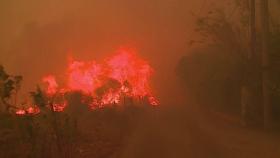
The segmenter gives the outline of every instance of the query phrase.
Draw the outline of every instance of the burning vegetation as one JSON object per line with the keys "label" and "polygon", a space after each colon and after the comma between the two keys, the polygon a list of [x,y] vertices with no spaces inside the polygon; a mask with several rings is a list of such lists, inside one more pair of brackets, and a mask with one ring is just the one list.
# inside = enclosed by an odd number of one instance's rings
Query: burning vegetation
{"label": "burning vegetation", "polygon": [[34,101],[35,106],[29,106],[26,110],[20,109],[15,113],[20,115],[29,114],[35,114],[39,112],[38,107],[42,106],[46,106],[57,112],[63,111],[68,105],[66,97],[68,94],[78,92],[82,94],[81,102],[89,106],[92,110],[109,106],[118,106],[130,104],[148,104],[152,106],[156,106],[159,105],[159,101],[153,95],[150,85],[150,78],[153,72],[152,68],[148,63],[148,62],[138,57],[135,51],[128,49],[120,49],[112,56],[99,63],[95,61],[80,61],[72,60],[70,61],[67,69],[66,82],[64,86],[58,84],[54,75],[48,75],[43,77],[42,81],[47,87],[42,91],[39,86],[37,90],[38,91],[30,93]]}
{"label": "burning vegetation", "polygon": [[[135,123],[140,117],[144,117],[145,109],[152,109],[160,104],[156,97],[154,97],[150,83],[150,79],[153,73],[152,67],[144,60],[138,57],[135,51],[128,49],[120,49],[113,55],[100,62],[92,61],[82,61],[70,60],[67,69],[63,84],[53,75],[47,75],[42,78],[42,82],[30,95],[27,99],[20,103],[17,98],[23,77],[19,76],[15,76],[7,74],[3,67],[0,65],[0,125],[1,130],[0,149],[0,157],[83,157],[88,154],[101,155],[111,153],[120,153],[120,147],[125,147],[120,143],[125,139],[122,135],[123,131],[130,132]],[[93,140],[89,141],[84,141],[89,135],[93,135]],[[107,133],[111,130],[116,130],[115,134]],[[11,150],[13,146],[17,146],[17,151]],[[7,121],[10,126],[6,128]],[[92,144],[97,147],[92,148]],[[105,123],[108,127],[104,128]],[[112,127],[117,125],[118,128]]]}

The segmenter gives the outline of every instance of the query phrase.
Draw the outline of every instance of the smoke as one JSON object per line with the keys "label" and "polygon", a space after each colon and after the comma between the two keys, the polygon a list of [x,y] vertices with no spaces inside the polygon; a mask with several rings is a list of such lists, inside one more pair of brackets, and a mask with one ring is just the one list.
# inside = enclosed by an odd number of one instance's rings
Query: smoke
{"label": "smoke", "polygon": [[[141,55],[151,63],[155,70],[154,83],[153,85],[161,99],[167,103],[183,100],[179,98],[184,98],[177,85],[174,69],[179,59],[187,50],[187,44],[194,26],[192,12],[197,12],[201,7],[201,2],[178,0],[149,1],[151,0],[136,1],[120,0],[96,1],[83,0],[79,1],[69,0],[57,1],[53,0],[45,1],[39,1],[31,0],[27,1],[11,0],[11,1],[1,1],[1,25],[0,31],[4,34],[0,38],[1,61],[9,72],[16,74],[20,74],[24,76],[23,93],[31,91],[45,74],[54,73],[63,82],[64,74],[63,73],[67,65],[67,59],[70,55],[79,60],[98,60],[103,58],[121,46],[127,46],[136,48]],[[174,97],[169,97],[171,93]]]}
{"label": "smoke", "polygon": [[155,108],[147,107],[131,107],[107,108],[89,112],[87,109],[81,110],[81,108],[86,106],[78,106],[75,102],[75,106],[69,106],[69,111],[78,118],[78,126],[81,133],[81,140],[86,139],[81,143],[83,149],[78,157],[94,155],[98,157],[104,155],[108,157],[136,158],[149,157],[156,157],[169,158],[176,157],[180,158],[187,157],[225,157],[227,150],[219,144],[218,134],[212,132],[211,125],[211,120],[205,120],[204,116],[205,114],[197,112],[197,108],[192,104],[188,107],[183,107],[179,106]]}

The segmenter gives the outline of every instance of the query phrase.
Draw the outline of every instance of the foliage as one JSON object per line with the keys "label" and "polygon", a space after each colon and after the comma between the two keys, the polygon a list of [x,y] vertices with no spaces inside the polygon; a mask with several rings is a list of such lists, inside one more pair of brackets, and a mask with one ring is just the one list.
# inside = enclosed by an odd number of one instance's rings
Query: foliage
{"label": "foliage", "polygon": [[245,56],[248,50],[249,39],[248,38],[248,28],[244,27],[244,25],[239,25],[234,21],[229,20],[227,15],[224,10],[219,9],[215,9],[207,14],[206,16],[200,17],[198,18],[196,23],[197,27],[196,28],[196,32],[200,35],[201,39],[200,38],[200,43],[208,45],[213,45],[211,44],[219,45],[224,48],[226,48],[228,53],[232,53],[234,55],[239,55],[240,57]]}
{"label": "foliage", "polygon": [[182,80],[187,89],[194,93],[196,99],[202,104],[214,106],[222,105],[228,110],[235,110],[237,113],[240,108],[240,88],[244,79],[245,74],[248,73],[247,64],[247,56],[249,49],[249,7],[247,1],[235,0],[232,6],[226,6],[233,9],[229,11],[223,8],[214,8],[205,15],[197,18],[195,30],[199,37],[198,41],[193,41],[191,45],[195,44],[198,48],[194,49],[181,59],[177,66],[176,70],[178,75]]}
{"label": "foliage", "polygon": [[[195,91],[197,97],[204,102],[208,103],[210,105],[215,104],[218,102],[227,107],[239,105],[238,101],[240,97],[238,88],[242,86],[241,82],[244,82],[254,89],[254,107],[258,114],[259,115],[262,110],[260,107],[261,89],[261,81],[260,73],[261,69],[260,62],[260,41],[257,31],[257,44],[254,64],[248,61],[247,56],[250,47],[249,24],[250,12],[249,1],[238,0],[234,0],[233,10],[229,11],[224,9],[215,9],[211,11],[206,15],[197,18],[196,31],[200,38],[198,41],[193,41],[192,44],[200,44],[196,50],[183,57],[182,58],[177,67],[177,73],[187,87]],[[269,68],[271,75],[271,80],[270,85],[273,91],[272,98],[275,116],[280,112],[279,100],[280,88],[280,72],[279,68],[280,64],[280,58],[279,54],[280,50],[280,36],[279,29],[275,29],[271,31],[269,50],[270,50],[270,61],[271,65]],[[228,94],[224,92],[226,88],[233,93]],[[217,48],[213,51],[212,46]],[[235,99],[230,100],[231,97],[235,97]],[[234,104],[230,105],[233,100]]]}
{"label": "foliage", "polygon": [[16,95],[14,96],[15,98],[17,97],[17,93],[19,90],[21,86],[20,86],[23,79],[23,77],[21,76],[14,76],[7,74],[2,65],[0,65],[0,97],[1,101],[5,104],[7,113],[10,109],[11,108],[16,108],[16,105],[12,105],[9,101],[11,99],[12,95]]}
{"label": "foliage", "polygon": [[39,86],[38,85],[36,91],[32,92],[30,92],[30,94],[34,102],[34,104],[40,107],[45,107],[47,104],[46,97],[45,95]]}
{"label": "foliage", "polygon": [[[59,114],[59,123],[59,127],[57,131],[54,130],[52,122],[53,118],[52,113],[40,113],[39,115],[33,116],[26,115],[22,116],[15,116],[8,114],[0,114],[0,139],[0,157],[7,158],[9,157],[22,158],[51,157],[49,158],[62,157],[72,157],[68,155],[71,154],[73,158],[75,155],[75,143],[78,134],[76,129],[76,125],[72,122],[67,114]],[[61,143],[59,148],[57,142],[58,136],[61,142]]]}
{"label": "foliage", "polygon": [[223,110],[230,110],[238,113],[239,107],[239,88],[242,82],[242,62],[238,63],[239,60],[229,54],[224,52],[219,46],[211,45],[211,46],[200,48],[188,55],[183,57],[178,64],[176,70],[177,74],[181,80],[186,89],[190,92],[200,105],[205,105],[214,108],[223,108]]}
{"label": "foliage", "polygon": [[17,110],[16,99],[15,100],[14,105],[11,100],[13,96],[16,98],[21,86],[22,76],[14,76],[7,74],[2,65],[0,65],[0,98],[6,107],[6,113],[0,113],[0,157],[72,157],[68,154],[76,155],[74,153],[75,142],[77,134],[77,126],[75,120],[66,113],[55,113],[46,105],[52,102],[53,98],[48,98],[40,87],[38,86],[34,92],[30,92],[30,96],[32,97],[34,105],[38,106],[41,112],[35,115],[31,114],[23,115],[14,115],[13,113],[9,113],[11,108]]}

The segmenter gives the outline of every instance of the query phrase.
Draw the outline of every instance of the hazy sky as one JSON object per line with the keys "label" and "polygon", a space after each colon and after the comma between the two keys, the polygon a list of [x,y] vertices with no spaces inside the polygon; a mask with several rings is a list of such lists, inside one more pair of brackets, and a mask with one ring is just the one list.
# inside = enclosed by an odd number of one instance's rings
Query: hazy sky
{"label": "hazy sky", "polygon": [[193,37],[194,18],[191,14],[197,14],[205,12],[210,7],[215,5],[216,0],[174,0],[65,0],[0,0],[0,61],[10,73],[19,74],[24,75],[24,83],[23,90],[26,91],[31,89],[39,83],[42,76],[46,74],[54,74],[59,77],[63,78],[65,74],[65,69],[67,62],[67,57],[70,53],[76,59],[86,60],[101,59],[121,46],[129,46],[138,49],[141,56],[149,61],[156,71],[153,80],[153,86],[156,94],[165,101],[176,100],[179,95],[169,96],[172,91],[177,91],[175,78],[174,69],[180,57],[186,53],[188,49],[187,43]]}

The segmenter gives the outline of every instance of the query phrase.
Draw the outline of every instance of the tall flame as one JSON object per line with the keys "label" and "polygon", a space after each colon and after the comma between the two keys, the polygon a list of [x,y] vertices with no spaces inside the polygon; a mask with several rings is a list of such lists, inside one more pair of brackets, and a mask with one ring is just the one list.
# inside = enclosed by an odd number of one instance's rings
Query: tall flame
{"label": "tall flame", "polygon": [[[46,91],[49,96],[53,96],[58,93],[75,91],[79,91],[86,95],[92,96],[93,100],[91,106],[92,108],[103,107],[107,105],[117,104],[121,104],[121,99],[125,97],[130,97],[136,99],[142,98],[144,101],[147,96],[147,101],[150,105],[154,106],[159,105],[159,102],[152,94],[149,81],[152,74],[153,70],[149,64],[144,60],[138,57],[134,51],[129,50],[125,49],[121,49],[114,55],[110,58],[101,63],[97,63],[96,61],[92,61],[86,62],[73,60],[69,63],[67,73],[67,83],[65,87],[61,89],[58,89],[58,85],[55,79],[55,77],[50,75],[43,78],[43,82],[47,83],[48,87],[47,87]],[[65,102],[62,106],[65,107]]]}
{"label": "tall flame", "polygon": [[47,89],[46,91],[48,95],[54,95],[57,91],[58,85],[54,76],[50,75],[47,76],[43,78],[43,82],[47,83],[48,85]]}

